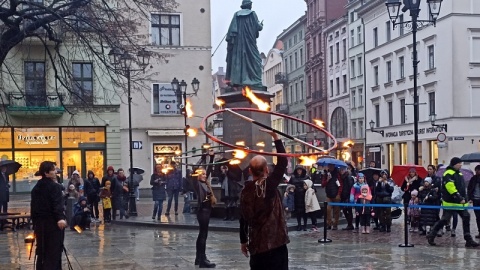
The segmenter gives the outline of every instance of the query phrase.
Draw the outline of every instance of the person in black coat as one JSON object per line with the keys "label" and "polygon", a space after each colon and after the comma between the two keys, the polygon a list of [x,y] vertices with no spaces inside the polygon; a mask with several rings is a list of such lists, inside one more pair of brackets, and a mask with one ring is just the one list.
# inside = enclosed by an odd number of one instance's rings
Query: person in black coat
{"label": "person in black coat", "polygon": [[36,270],[62,270],[62,262],[61,257],[63,249],[64,235],[64,228],[67,227],[66,217],[64,213],[64,206],[61,186],[56,183],[56,171],[54,162],[45,161],[40,164],[39,173],[42,177],[33,188],[31,192],[31,205],[30,209],[33,227],[37,244],[36,247]]}
{"label": "person in black coat", "polygon": [[404,204],[408,204],[411,198],[411,191],[415,190],[419,190],[420,187],[423,180],[419,177],[417,173],[415,168],[410,168],[409,173],[405,178],[403,183],[401,187],[401,189],[404,193],[402,197],[404,200]]}
{"label": "person in black coat", "polygon": [[9,188],[10,186],[8,176],[6,173],[7,168],[6,166],[2,166],[1,168],[0,166],[0,212],[5,213],[7,213],[8,208],[9,196]]}
{"label": "person in black coat", "polygon": [[[392,200],[391,201],[392,194],[394,190],[394,185],[393,181],[389,177],[387,170],[382,170],[380,174],[381,174],[381,178],[377,183],[375,189],[375,200],[377,204],[391,204]],[[391,207],[383,207],[381,208],[377,208],[376,212],[379,220],[380,226],[379,230],[382,232],[391,232],[391,226],[392,222],[391,215]]]}
{"label": "person in black coat", "polygon": [[306,169],[302,166],[297,166],[292,176],[289,181],[289,184],[295,185],[294,205],[295,213],[297,220],[297,231],[302,230],[301,221],[303,218],[303,230],[306,231],[307,215],[305,211],[305,195],[306,191],[304,188],[304,180],[311,179],[307,175]]}
{"label": "person in black coat", "polygon": [[90,169],[87,174],[87,178],[85,180],[85,194],[87,197],[88,204],[90,204],[92,208],[91,214],[91,218],[98,223],[99,219],[99,203],[100,199],[99,195],[100,191],[100,182],[98,178],[96,178],[94,172]]}
{"label": "person in black coat", "polygon": [[[436,188],[433,187],[431,177],[426,177],[424,180],[424,184],[419,190],[418,196],[421,205],[439,205],[439,196]],[[421,208],[420,213],[420,225],[422,228],[420,235],[426,235],[426,226],[432,227],[439,219],[438,209],[433,209]]]}
{"label": "person in black coat", "polygon": [[151,175],[150,184],[152,187],[152,198],[154,202],[154,206],[153,210],[152,219],[155,220],[155,218],[160,221],[163,208],[163,202],[166,200],[167,196],[165,187],[166,183],[165,175],[162,172],[162,164],[157,164],[155,168],[155,173]]}
{"label": "person in black coat", "polygon": [[[342,182],[343,182],[343,186],[341,196],[341,202],[345,203],[349,203],[350,201],[350,192],[355,182],[354,176],[353,178],[349,169],[348,171],[347,168],[341,168],[340,171]],[[353,216],[352,207],[343,207],[343,213],[347,222],[347,227],[346,227],[341,230],[354,230],[353,221]]]}
{"label": "person in black coat", "polygon": [[[467,190],[467,196],[469,200],[473,205],[475,207],[479,207],[480,205],[480,165],[475,166],[475,175],[470,179]],[[479,231],[479,234],[474,237],[476,238],[480,238],[480,210],[474,210],[474,212],[476,219],[477,227]]]}

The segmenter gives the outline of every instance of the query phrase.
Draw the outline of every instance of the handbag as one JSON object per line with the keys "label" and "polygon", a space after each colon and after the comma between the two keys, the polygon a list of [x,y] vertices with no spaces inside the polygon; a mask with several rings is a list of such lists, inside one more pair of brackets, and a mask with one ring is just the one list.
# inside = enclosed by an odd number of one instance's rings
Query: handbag
{"label": "handbag", "polygon": [[110,209],[112,208],[111,199],[109,198],[102,198],[102,204],[104,209]]}

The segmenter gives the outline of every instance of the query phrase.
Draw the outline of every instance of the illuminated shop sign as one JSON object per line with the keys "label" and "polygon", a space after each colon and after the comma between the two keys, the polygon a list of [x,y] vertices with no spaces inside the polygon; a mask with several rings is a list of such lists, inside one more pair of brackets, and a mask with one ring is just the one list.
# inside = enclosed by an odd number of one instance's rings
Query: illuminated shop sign
{"label": "illuminated shop sign", "polygon": [[42,134],[38,135],[17,135],[17,140],[25,142],[25,144],[30,145],[45,145],[49,144],[50,141],[56,141],[57,139],[57,137],[53,135],[49,136],[43,135],[45,134]]}

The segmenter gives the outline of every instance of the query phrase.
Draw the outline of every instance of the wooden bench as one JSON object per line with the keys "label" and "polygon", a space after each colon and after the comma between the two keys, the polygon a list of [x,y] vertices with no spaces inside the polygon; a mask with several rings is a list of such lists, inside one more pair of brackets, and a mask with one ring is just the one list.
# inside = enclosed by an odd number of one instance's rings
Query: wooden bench
{"label": "wooden bench", "polygon": [[24,213],[25,214],[17,213],[8,213],[6,214],[1,214],[0,217],[0,231],[4,231],[4,228],[9,228],[13,231],[15,231],[20,228],[25,228],[31,229],[31,218],[30,214]]}

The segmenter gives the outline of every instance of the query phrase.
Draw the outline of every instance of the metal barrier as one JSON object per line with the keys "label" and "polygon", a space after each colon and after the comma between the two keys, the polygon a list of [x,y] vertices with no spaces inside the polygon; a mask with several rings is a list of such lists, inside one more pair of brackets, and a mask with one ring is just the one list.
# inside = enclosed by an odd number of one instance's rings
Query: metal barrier
{"label": "metal barrier", "polygon": [[[374,204],[376,203],[368,204],[344,203],[329,202],[331,203],[325,201],[323,204],[325,209],[329,206],[327,205],[336,206],[351,207],[366,206],[374,208],[388,208],[386,207],[394,208],[403,208],[404,216],[404,243],[399,245],[399,247],[414,247],[414,245],[409,243],[408,225],[408,221],[406,209],[411,208],[435,209],[456,210],[480,210],[480,207],[466,206],[449,206],[427,205],[410,205],[406,203],[404,204]],[[327,238],[327,215],[325,210],[324,217],[324,233],[323,238],[319,239],[318,242],[323,244],[332,242],[332,240]],[[463,205],[469,205],[468,203]]]}

